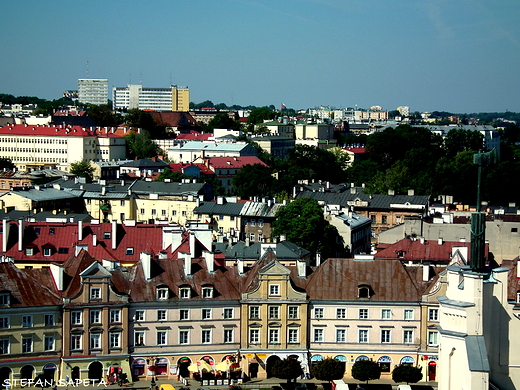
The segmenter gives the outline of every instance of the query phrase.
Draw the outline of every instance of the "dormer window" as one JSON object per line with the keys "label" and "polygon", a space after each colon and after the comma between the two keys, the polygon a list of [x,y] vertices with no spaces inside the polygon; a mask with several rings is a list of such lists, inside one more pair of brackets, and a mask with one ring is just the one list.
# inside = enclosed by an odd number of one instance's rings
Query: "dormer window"
{"label": "dormer window", "polygon": [[126,255],[133,255],[134,253],[134,248],[132,247],[127,247],[126,250]]}
{"label": "dormer window", "polygon": [[46,256],[51,256],[51,248],[47,247],[45,248],[43,248],[43,255]]}
{"label": "dormer window", "polygon": [[27,247],[26,250],[26,255],[29,256],[33,256],[34,252],[34,248],[32,247]]}
{"label": "dormer window", "polygon": [[109,232],[104,232],[103,238],[106,239],[110,239],[111,237],[111,233]]}
{"label": "dormer window", "polygon": [[202,290],[202,298],[213,298],[213,287],[203,287]]}
{"label": "dormer window", "polygon": [[184,287],[179,289],[179,297],[182,299],[189,299],[191,295],[190,292],[190,288],[186,287]]}
{"label": "dormer window", "polygon": [[358,287],[358,298],[370,298],[372,294],[371,295],[371,290],[370,286],[364,285]]}
{"label": "dormer window", "polygon": [[90,290],[90,299],[93,300],[100,300],[101,298],[101,288],[97,287],[91,287]]}
{"label": "dormer window", "polygon": [[54,235],[55,233],[55,229],[53,228],[49,228],[49,233],[50,235]]}
{"label": "dormer window", "polygon": [[0,295],[0,305],[9,305],[10,303],[10,297],[9,293],[3,293],[1,294]]}
{"label": "dormer window", "polygon": [[161,287],[157,288],[157,299],[160,300],[165,300],[169,298],[168,289],[167,287]]}

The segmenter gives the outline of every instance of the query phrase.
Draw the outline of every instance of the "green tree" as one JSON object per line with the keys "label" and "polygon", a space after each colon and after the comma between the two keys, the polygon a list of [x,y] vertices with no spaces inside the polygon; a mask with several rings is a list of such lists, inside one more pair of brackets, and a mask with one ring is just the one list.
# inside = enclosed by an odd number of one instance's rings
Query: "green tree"
{"label": "green tree", "polygon": [[345,368],[344,363],[338,361],[330,357],[318,362],[313,366],[312,371],[312,375],[318,380],[331,382],[333,380],[338,380],[343,378],[345,372]]}
{"label": "green tree", "polygon": [[233,179],[233,184],[232,193],[237,196],[241,197],[243,199],[248,199],[257,196],[264,197],[273,195],[276,188],[276,179],[271,176],[272,172],[271,168],[261,164],[254,164],[252,165],[247,165],[242,168]]}
{"label": "green tree", "polygon": [[143,111],[138,109],[130,109],[124,118],[125,121],[128,126],[146,130],[150,134],[154,134],[156,131],[156,124],[151,113],[147,111]]}
{"label": "green tree", "polygon": [[4,169],[11,170],[15,168],[15,166],[9,158],[0,157],[0,169]]}
{"label": "green tree", "polygon": [[182,174],[181,172],[176,171],[172,171],[172,170],[167,168],[163,170],[159,176],[156,181],[160,182],[164,182],[166,178],[167,179],[170,179],[171,182],[181,182],[183,178],[184,179],[192,179],[193,177],[189,175]]}
{"label": "green tree", "polygon": [[475,153],[482,150],[484,146],[484,136],[480,132],[471,130],[463,129],[453,129],[449,131],[444,140],[444,148],[448,157],[453,157],[461,152],[470,150],[475,152]]}
{"label": "green tree", "polygon": [[140,133],[130,132],[125,135],[125,137],[127,144],[127,156],[131,158],[143,159],[144,158],[149,158],[157,156],[159,148],[155,142],[151,140],[148,132],[143,129]]}
{"label": "green tree", "polygon": [[352,377],[360,381],[366,381],[367,385],[369,380],[375,380],[380,378],[381,370],[379,366],[376,362],[369,360],[360,360],[356,361],[352,367]]}
{"label": "green tree", "polygon": [[406,382],[407,384],[412,383],[417,383],[424,377],[420,368],[408,365],[400,365],[395,367],[392,373],[392,380],[397,383],[402,382]]}
{"label": "green tree", "polygon": [[330,252],[335,250],[333,241],[331,243],[332,232],[337,232],[324,218],[322,209],[315,199],[307,198],[300,198],[279,209],[276,215],[276,219],[272,224],[272,236],[275,237],[285,235],[287,240],[297,245],[304,247],[314,254],[320,253],[324,259]]}
{"label": "green tree", "polygon": [[70,168],[70,173],[80,177],[84,177],[89,184],[93,179],[93,175],[95,168],[91,165],[89,161],[83,160],[71,163]]}
{"label": "green tree", "polygon": [[276,113],[272,110],[266,107],[260,107],[262,108],[257,108],[251,111],[248,117],[247,122],[249,124],[255,125],[264,122],[264,120],[272,120],[276,117]]}
{"label": "green tree", "polygon": [[87,105],[87,115],[99,126],[106,126],[115,127],[120,125],[124,122],[122,115],[118,113],[113,112],[110,105]]}
{"label": "green tree", "polygon": [[295,358],[289,357],[282,360],[279,360],[275,362],[272,368],[272,374],[276,377],[282,379],[286,379],[288,384],[293,380],[295,381],[303,372],[300,362]]}
{"label": "green tree", "polygon": [[205,132],[212,132],[216,128],[220,129],[224,129],[241,130],[241,124],[233,119],[226,113],[218,113],[211,119],[207,125],[201,125]]}

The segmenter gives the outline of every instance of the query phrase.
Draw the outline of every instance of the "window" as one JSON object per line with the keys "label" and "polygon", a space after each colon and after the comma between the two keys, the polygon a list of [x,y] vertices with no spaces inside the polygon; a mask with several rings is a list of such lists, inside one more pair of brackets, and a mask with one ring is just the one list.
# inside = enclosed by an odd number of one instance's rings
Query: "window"
{"label": "window", "polygon": [[49,231],[49,235],[54,235],[55,233],[55,229],[54,228],[50,228]]}
{"label": "window", "polygon": [[145,209],[143,208],[140,209],[140,214],[143,214],[141,215],[145,214]]}
{"label": "window", "polygon": [[81,325],[82,323],[82,312],[80,311],[72,311],[71,314],[71,325]]}
{"label": "window", "polygon": [[93,324],[100,324],[101,322],[101,311],[99,310],[91,310],[90,313],[90,323]]}
{"label": "window", "polygon": [[54,351],[55,345],[55,337],[51,335],[46,335],[44,338],[44,351]]}
{"label": "window", "polygon": [[219,220],[224,220],[224,215],[219,215]]}
{"label": "window", "polygon": [[409,344],[413,343],[413,330],[404,330],[403,337],[403,341],[405,344]]}
{"label": "window", "polygon": [[180,330],[179,333],[179,344],[188,344],[189,342],[189,331],[187,330]]}
{"label": "window", "polygon": [[167,343],[167,332],[165,331],[157,331],[157,345],[166,345]]}
{"label": "window", "polygon": [[298,329],[293,328],[289,328],[288,331],[288,343],[298,343],[299,341],[299,334]]}
{"label": "window", "polygon": [[159,300],[163,300],[168,299],[168,288],[163,288],[157,288],[157,299]]}
{"label": "window", "polygon": [[202,290],[202,298],[213,298],[213,288],[211,287],[203,287]]}
{"label": "window", "polygon": [[391,319],[391,310],[389,309],[382,309],[381,316],[382,319]]}
{"label": "window", "polygon": [[359,319],[368,319],[368,309],[359,309]]}
{"label": "window", "polygon": [[258,222],[258,227],[263,227],[264,223],[265,222],[261,219],[259,219]]}
{"label": "window", "polygon": [[428,314],[428,320],[431,321],[437,321],[439,320],[438,313],[439,312],[438,309],[431,309],[430,307]]}
{"label": "window", "polygon": [[152,215],[156,215],[157,213],[156,214],[156,209],[152,209],[151,212]]}
{"label": "window", "polygon": [[120,206],[125,206],[125,200],[120,200]]}
{"label": "window", "polygon": [[126,255],[133,255],[134,253],[134,248],[132,247],[127,247],[126,250]]}
{"label": "window", "polygon": [[180,309],[179,314],[179,319],[182,320],[189,320],[189,309]]}
{"label": "window", "polygon": [[320,328],[315,328],[314,331],[314,339],[313,337],[314,342],[323,342],[324,329]]}
{"label": "window", "polygon": [[0,317],[0,328],[9,328],[9,317]]}
{"label": "window", "polygon": [[110,239],[111,237],[111,232],[104,232],[103,238],[106,239]]}
{"label": "window", "polygon": [[201,333],[201,342],[204,344],[210,344],[211,342],[211,330],[205,329],[203,329]]}
{"label": "window", "polygon": [[161,210],[161,214],[162,216],[166,216],[167,215],[167,211],[165,210]]}
{"label": "window", "polygon": [[90,335],[90,349],[101,349],[101,333],[93,333],[91,334]]}
{"label": "window", "polygon": [[28,256],[32,256],[34,253],[34,248],[32,247],[27,247],[26,250],[26,255]]}
{"label": "window", "polygon": [[370,298],[370,291],[369,287],[365,286],[363,286],[358,288],[358,297],[361,298]]}
{"label": "window", "polygon": [[235,221],[235,216],[230,216],[230,221]]}
{"label": "window", "polygon": [[187,212],[186,211],[182,211],[181,214],[184,218],[187,214]]}
{"label": "window", "polygon": [[414,315],[413,310],[404,310],[404,319],[407,320],[413,320],[413,313]]}
{"label": "window", "polygon": [[315,308],[314,311],[314,318],[316,319],[320,319],[324,318],[324,309],[322,308]]}
{"label": "window", "polygon": [[270,329],[269,330],[269,343],[272,344],[277,344],[280,342],[279,337],[279,329],[277,328],[272,328]]}
{"label": "window", "polygon": [[176,210],[172,210],[172,216],[176,216],[177,212]]}
{"label": "window", "polygon": [[279,311],[280,307],[278,306],[269,306],[269,319],[279,319]]}
{"label": "window", "polygon": [[233,329],[224,329],[224,343],[233,343]]}
{"label": "window", "polygon": [[428,334],[428,346],[438,346],[438,332],[434,331],[429,331]]}
{"label": "window", "polygon": [[26,315],[22,316],[22,327],[31,327],[33,326],[33,322],[32,317],[31,315]]}
{"label": "window", "polygon": [[44,322],[45,326],[51,326],[55,325],[54,318],[54,314],[45,314],[44,318]]}
{"label": "window", "polygon": [[121,310],[119,309],[114,309],[110,310],[110,322],[113,323],[120,323],[121,321]]}
{"label": "window", "polygon": [[388,216],[384,215],[382,217],[382,224],[387,224],[387,217]]}
{"label": "window", "polygon": [[252,319],[260,319],[260,314],[259,316],[260,311],[260,307],[258,306],[250,306],[249,311],[249,318]]}
{"label": "window", "polygon": [[43,255],[46,256],[51,256],[51,248],[43,248]]}
{"label": "window", "polygon": [[346,341],[346,329],[336,329],[336,342],[339,343],[345,343]]}
{"label": "window", "polygon": [[211,319],[212,315],[211,317],[211,309],[202,309],[202,319],[206,320]]}
{"label": "window", "polygon": [[189,299],[190,297],[190,289],[185,287],[179,289],[179,295],[181,299]]}
{"label": "window", "polygon": [[299,317],[299,310],[298,306],[289,306],[288,309],[288,318],[291,319],[298,319]]}
{"label": "window", "polygon": [[68,248],[62,247],[61,246],[58,250],[58,254],[68,254]]}
{"label": "window", "polygon": [[361,343],[368,343],[368,330],[366,329],[359,329],[358,334],[358,342]]}
{"label": "window", "polygon": [[337,308],[336,313],[336,318],[339,319],[345,319],[346,317],[346,309],[344,308]]}
{"label": "window", "polygon": [[143,310],[136,310],[135,315],[135,321],[144,321],[145,319],[145,311]]}
{"label": "window", "polygon": [[269,286],[269,295],[272,296],[280,296],[280,286],[276,284],[272,284],[270,285]]}
{"label": "window", "polygon": [[144,340],[145,334],[145,332],[143,331],[135,331],[134,336],[134,345],[137,346],[144,346],[145,344]]}
{"label": "window", "polygon": [[250,329],[249,332],[249,343],[252,344],[259,344],[259,329]]}
{"label": "window", "polygon": [[98,287],[91,287],[90,290],[90,299],[93,300],[97,300],[101,299],[101,289]]}
{"label": "window", "polygon": [[116,349],[121,347],[121,333],[119,332],[111,332],[110,335],[110,349]]}
{"label": "window", "polygon": [[390,339],[391,331],[387,329],[382,329],[381,332],[381,343],[390,343]]}
{"label": "window", "polygon": [[224,308],[223,315],[224,319],[233,319],[233,308]]}
{"label": "window", "polygon": [[167,318],[167,311],[163,309],[159,309],[161,310],[157,310],[157,320],[160,321],[165,321]]}
{"label": "window", "polygon": [[25,336],[23,337],[22,338],[22,353],[29,353],[33,351],[33,341],[32,336]]}
{"label": "window", "polygon": [[256,225],[256,221],[255,219],[251,219],[250,222],[250,226],[253,227]]}
{"label": "window", "polygon": [[2,293],[4,294],[0,294],[0,305],[9,305],[10,303],[10,295],[7,293]]}
{"label": "window", "polygon": [[0,340],[0,355],[7,354],[9,354],[9,339],[7,338],[3,338],[1,339]]}

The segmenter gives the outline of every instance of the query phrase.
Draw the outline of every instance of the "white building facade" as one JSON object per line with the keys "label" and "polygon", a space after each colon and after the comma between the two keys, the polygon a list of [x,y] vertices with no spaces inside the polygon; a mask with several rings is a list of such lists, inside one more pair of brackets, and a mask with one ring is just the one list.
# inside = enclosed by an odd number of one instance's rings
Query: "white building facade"
{"label": "white building facade", "polygon": [[104,105],[108,103],[108,79],[78,79],[78,98],[81,103],[85,103],[99,105]]}

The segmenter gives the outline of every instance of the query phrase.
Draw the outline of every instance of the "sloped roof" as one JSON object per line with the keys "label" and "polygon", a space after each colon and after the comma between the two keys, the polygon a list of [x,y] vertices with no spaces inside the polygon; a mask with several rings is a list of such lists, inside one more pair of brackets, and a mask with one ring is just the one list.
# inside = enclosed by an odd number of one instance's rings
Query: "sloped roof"
{"label": "sloped roof", "polygon": [[52,284],[49,284],[50,280],[48,276],[50,270],[41,270],[37,272],[31,272],[34,270],[22,270],[17,267],[11,262],[2,262],[0,265],[0,291],[10,292],[10,307],[20,307],[43,306],[56,305],[60,304],[60,295],[52,290]]}
{"label": "sloped roof", "polygon": [[30,200],[38,202],[63,199],[68,199],[77,198],[78,196],[67,191],[63,191],[52,188],[44,188],[37,189],[30,187],[24,187],[24,190],[12,190],[7,193],[0,196],[1,197],[7,197],[11,195],[17,195]]}
{"label": "sloped roof", "polygon": [[274,218],[279,209],[285,206],[279,203],[275,203],[271,205],[266,203],[256,202],[246,202],[244,206],[240,212],[240,215],[250,217],[255,217]]}
{"label": "sloped roof", "polygon": [[15,135],[38,136],[55,136],[78,137],[90,137],[92,136],[106,138],[120,138],[120,136],[110,132],[108,130],[104,133],[102,132],[103,128],[98,128],[75,126],[51,125],[31,125],[20,124],[16,125],[9,125],[0,128],[0,135]]}
{"label": "sloped roof", "polygon": [[[421,240],[417,240],[406,238],[388,246],[374,255],[376,259],[399,259],[403,261],[431,261],[450,262],[452,255],[453,247],[463,247],[468,248],[468,262],[470,255],[470,242],[443,242],[441,244],[436,240],[425,240],[421,244]],[[484,255],[488,258],[489,244],[486,244]]]}
{"label": "sloped roof", "polygon": [[169,165],[168,164],[162,160],[158,159],[157,160],[144,158],[146,159],[132,160],[121,164],[121,167],[133,167],[141,169],[156,168],[165,168]]}
{"label": "sloped roof", "polygon": [[223,215],[228,215],[239,216],[245,204],[241,203],[225,202],[222,204],[218,204],[215,200],[210,202],[201,202],[199,206],[194,209],[194,213],[204,214]]}
{"label": "sloped roof", "polygon": [[208,161],[209,165],[215,169],[231,168],[235,169],[242,168],[247,165],[260,164],[264,166],[268,166],[256,156],[238,156],[234,157],[207,157],[203,159]]}
{"label": "sloped roof", "polygon": [[[275,258],[283,260],[288,260],[286,259],[294,260],[304,258],[310,254],[310,252],[304,248],[292,243],[288,241],[284,241],[274,244],[266,244],[256,243],[249,245],[242,241],[234,245],[230,245],[226,243],[214,243],[215,249],[225,254],[225,258],[230,258],[234,259],[239,258],[259,260],[261,256],[266,254],[268,252],[272,252]],[[266,246],[269,248],[274,248],[275,252],[268,249],[263,253]]]}
{"label": "sloped roof", "polygon": [[309,276],[308,283],[301,279],[295,279],[295,283],[305,283],[307,293],[311,299],[324,300],[339,300],[358,301],[358,286],[363,285],[370,286],[374,293],[369,301],[385,301],[402,302],[411,301],[420,302],[422,294],[433,281],[422,282],[422,267],[407,267],[398,260],[387,260],[357,261],[353,259],[337,258],[329,258]]}

